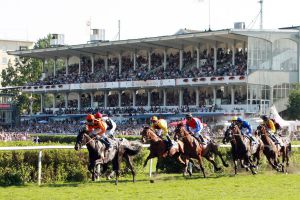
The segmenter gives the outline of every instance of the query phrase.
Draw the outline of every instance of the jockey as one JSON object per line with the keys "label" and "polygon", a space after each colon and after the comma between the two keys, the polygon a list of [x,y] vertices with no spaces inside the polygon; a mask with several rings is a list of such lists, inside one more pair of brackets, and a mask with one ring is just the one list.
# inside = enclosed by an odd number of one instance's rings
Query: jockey
{"label": "jockey", "polygon": [[95,136],[96,134],[96,139],[98,139],[103,143],[105,144],[107,150],[110,146],[110,143],[106,136],[105,137],[105,133],[107,129],[107,124],[103,121],[100,119],[95,119],[94,114],[93,116],[94,118],[93,123],[93,127],[94,131],[93,132]]}
{"label": "jockey", "polygon": [[200,143],[205,144],[205,142],[202,135],[201,136],[201,131],[203,128],[203,124],[202,124],[200,119],[194,117],[190,114],[187,114],[186,117],[186,127],[189,132],[197,139]]}
{"label": "jockey", "polygon": [[107,125],[106,135],[111,138],[114,138],[114,134],[116,129],[116,124],[112,119],[107,116],[103,116],[100,112],[97,112],[94,116],[96,117],[94,118],[104,121]]}
{"label": "jockey", "polygon": [[157,129],[157,135],[163,139],[166,137],[168,142],[167,144],[167,148],[170,148],[172,146],[172,142],[168,133],[168,128],[166,120],[162,119],[158,119],[157,116],[152,116],[150,120],[151,120],[151,128],[155,129],[156,131]]}
{"label": "jockey", "polygon": [[256,143],[256,141],[252,134],[252,128],[249,122],[244,120],[240,117],[237,117],[236,119],[236,123],[239,127],[241,130],[242,134],[249,138],[253,143]]}
{"label": "jockey", "polygon": [[88,133],[90,133],[94,131],[94,122],[95,118],[94,115],[90,114],[89,113],[86,117],[85,129],[83,130],[87,130]]}
{"label": "jockey", "polygon": [[276,136],[275,134],[276,132],[276,128],[272,120],[271,120],[265,115],[264,114],[261,118],[263,121],[263,126],[264,124],[266,128],[270,135],[270,137],[273,141],[274,142],[276,143],[274,144],[280,144],[282,147],[283,145]]}

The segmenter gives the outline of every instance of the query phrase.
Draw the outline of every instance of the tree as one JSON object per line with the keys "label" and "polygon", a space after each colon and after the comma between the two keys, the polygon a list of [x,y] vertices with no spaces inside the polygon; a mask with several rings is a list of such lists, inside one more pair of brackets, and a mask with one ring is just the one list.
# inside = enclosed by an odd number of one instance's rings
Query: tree
{"label": "tree", "polygon": [[[3,87],[10,86],[22,86],[26,84],[31,82],[35,82],[41,78],[42,72],[42,61],[34,58],[29,58],[21,57],[15,59],[15,64],[13,65],[10,60],[7,68],[2,70],[1,74],[2,80],[1,84]],[[16,100],[20,113],[21,111],[28,110],[30,103],[30,99],[28,94],[19,94],[18,91],[10,91],[10,93],[15,93],[17,97]],[[45,48],[50,47],[50,43],[51,35],[49,34],[44,38],[40,39],[35,43],[34,48],[35,49]],[[34,104],[33,111],[36,112],[39,110],[39,104]],[[34,102],[39,102],[39,96],[35,95],[33,97]]]}
{"label": "tree", "polygon": [[290,119],[300,119],[300,90],[299,86],[296,86],[296,89],[292,90],[289,96],[287,112]]}

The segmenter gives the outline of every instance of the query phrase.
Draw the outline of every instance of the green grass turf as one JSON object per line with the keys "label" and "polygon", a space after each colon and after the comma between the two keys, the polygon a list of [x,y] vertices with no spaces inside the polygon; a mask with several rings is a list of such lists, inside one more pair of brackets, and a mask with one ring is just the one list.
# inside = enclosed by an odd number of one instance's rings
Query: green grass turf
{"label": "green grass turf", "polygon": [[65,183],[45,184],[39,187],[35,184],[31,184],[23,186],[0,187],[0,199],[10,200],[47,199],[52,200],[61,199],[65,200],[72,199],[112,199],[136,199],[140,200],[151,199],[182,199],[186,200],[191,199],[282,199],[296,200],[300,199],[300,174],[281,174],[273,172],[264,172],[254,176],[244,172],[236,176],[220,174],[211,174],[205,179],[196,172],[191,178],[185,178],[178,174],[161,174],[153,178],[154,183],[149,183],[149,178],[145,175],[139,175],[136,183],[132,183],[129,176],[125,178],[121,178],[118,186],[115,186],[113,181],[108,181],[80,183]]}

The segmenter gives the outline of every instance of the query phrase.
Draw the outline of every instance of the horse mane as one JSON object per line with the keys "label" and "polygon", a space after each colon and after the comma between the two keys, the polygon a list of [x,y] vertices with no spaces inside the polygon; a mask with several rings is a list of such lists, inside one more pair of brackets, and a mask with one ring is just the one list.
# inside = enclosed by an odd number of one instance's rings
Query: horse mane
{"label": "horse mane", "polygon": [[177,127],[179,127],[184,126],[183,121],[180,121],[177,123]]}

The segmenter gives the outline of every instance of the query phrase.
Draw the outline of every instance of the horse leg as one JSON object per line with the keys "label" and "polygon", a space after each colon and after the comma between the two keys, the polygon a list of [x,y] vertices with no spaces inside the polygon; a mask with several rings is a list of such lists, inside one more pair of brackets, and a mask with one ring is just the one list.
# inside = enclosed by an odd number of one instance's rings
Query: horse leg
{"label": "horse leg", "polygon": [[131,171],[133,179],[133,182],[137,181],[135,179],[136,174],[133,167],[132,161],[132,157],[131,157],[127,154],[125,155],[125,159],[127,163],[127,164]]}
{"label": "horse leg", "polygon": [[235,175],[237,175],[237,166],[238,162],[237,159],[234,159],[234,163],[233,161],[234,165]]}
{"label": "horse leg", "polygon": [[274,157],[274,162],[273,164],[270,157],[267,157],[267,159],[269,163],[272,167],[274,169],[278,171],[277,163],[276,162]]}
{"label": "horse leg", "polygon": [[201,155],[198,155],[198,160],[200,168],[203,174],[204,178],[206,178],[206,177],[203,165],[203,161]]}
{"label": "horse leg", "polygon": [[189,156],[185,157],[184,162],[185,163],[184,166],[185,164],[183,172],[183,176],[186,176],[187,171],[189,174],[189,176],[192,176],[192,174],[190,170],[188,168],[189,161],[189,157],[187,157]]}
{"label": "horse leg", "polygon": [[146,159],[144,163],[143,168],[145,168],[147,164],[148,160],[154,158],[155,156],[150,153]]}
{"label": "horse leg", "polygon": [[173,156],[180,164],[185,165],[185,163],[181,157],[179,152],[175,153]]}
{"label": "horse leg", "polygon": [[206,159],[211,163],[212,163],[215,171],[220,171],[221,170],[220,166],[219,168],[213,158],[209,156],[205,156]]}

